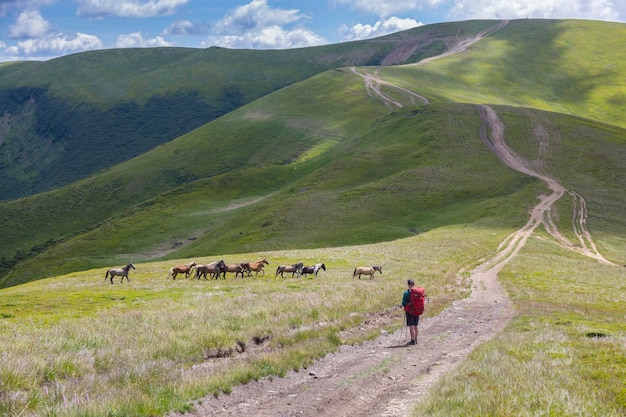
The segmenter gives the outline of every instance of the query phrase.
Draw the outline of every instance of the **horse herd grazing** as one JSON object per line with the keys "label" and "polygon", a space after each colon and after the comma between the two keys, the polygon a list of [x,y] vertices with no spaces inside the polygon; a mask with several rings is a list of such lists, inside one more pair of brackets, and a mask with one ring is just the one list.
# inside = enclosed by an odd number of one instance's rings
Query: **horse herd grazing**
{"label": "horse herd grazing", "polygon": [[[193,261],[187,264],[171,267],[168,274],[174,281],[179,274],[184,274],[186,279],[192,276],[193,269],[195,269],[195,278],[207,280],[209,275],[213,279],[226,278],[226,272],[235,273],[235,277],[241,275],[242,279],[246,273],[249,278],[254,271],[256,276],[265,274],[265,265],[269,265],[268,259],[264,258],[255,262],[244,262],[229,264],[222,260],[200,265]],[[312,275],[317,277],[320,270],[326,271],[326,265],[322,263],[306,266],[302,262],[278,266],[275,273],[275,278],[280,275],[283,279],[285,273],[291,273],[291,278]],[[121,283],[125,277],[129,283],[128,273],[130,269],[136,269],[133,263],[129,263],[125,267],[109,269],[105,274],[105,281],[109,278],[112,285],[114,276],[121,276]],[[361,279],[361,275],[369,275],[372,280],[375,272],[382,274],[382,266],[378,265],[364,267],[362,266],[354,269],[352,277]]]}

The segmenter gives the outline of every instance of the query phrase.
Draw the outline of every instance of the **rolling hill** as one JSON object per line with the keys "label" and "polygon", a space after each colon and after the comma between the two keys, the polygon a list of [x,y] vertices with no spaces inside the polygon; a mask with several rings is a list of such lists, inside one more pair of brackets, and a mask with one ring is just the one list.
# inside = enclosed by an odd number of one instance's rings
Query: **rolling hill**
{"label": "rolling hill", "polygon": [[[0,66],[0,113],[3,117],[0,127],[0,199],[7,200],[34,194],[68,184],[130,159],[196,128],[242,105],[284,87],[330,69],[348,65],[372,65],[409,63],[443,51],[447,43],[464,34],[452,25],[442,25],[419,29],[372,40],[301,49],[268,51],[248,50],[172,48],[123,49],[92,51],[41,62],[7,63]],[[483,22],[464,27],[471,33],[488,23]]]}
{"label": "rolling hill", "polygon": [[[609,249],[624,231],[625,225],[610,218],[623,203],[624,161],[620,153],[625,140],[622,114],[624,53],[618,46],[623,34],[623,25],[599,22],[514,20],[465,51],[425,65],[411,64],[382,67],[376,72],[390,83],[380,88],[403,103],[401,107],[377,100],[365,87],[363,79],[350,68],[343,66],[311,76],[244,105],[205,125],[96,175],[49,192],[2,203],[0,213],[2,221],[3,285],[7,286],[47,276],[104,265],[222,253],[284,248],[334,246],[385,241],[413,235],[441,226],[462,222],[519,224],[524,221],[528,203],[519,203],[530,193],[537,192],[537,181],[503,167],[478,139],[480,120],[475,104],[490,102],[507,118],[508,139],[531,157],[538,147],[527,135],[539,129],[556,134],[550,146],[550,171],[566,183],[584,187],[594,205],[590,221]],[[403,33],[370,42],[387,44],[389,39],[415,46],[414,34],[474,35],[498,22],[483,21],[448,24]],[[84,100],[103,105],[106,81],[90,83],[91,93],[81,83],[67,90]],[[320,48],[279,52],[297,63],[321,60]],[[429,98],[429,104],[416,104],[388,85],[406,88]],[[359,43],[326,47],[343,51],[342,66],[357,47],[368,47]],[[420,59],[395,44],[393,58],[403,51],[399,63]],[[164,93],[169,85],[164,74],[155,78],[156,92]],[[36,74],[37,64],[5,75]],[[126,61],[136,63],[135,51],[105,51],[116,54],[129,53]],[[545,62],[552,62],[549,79],[544,73]],[[280,68],[286,73],[292,71],[284,60]],[[364,67],[362,71],[374,73],[377,67]],[[181,76],[170,68],[162,73]],[[82,53],[67,59],[82,60]],[[127,86],[144,83],[133,79]],[[166,53],[191,54],[174,50]]]}
{"label": "rolling hill", "polygon": [[[260,397],[261,410],[339,414],[371,415],[376,410],[404,410],[412,416],[489,415],[554,415],[623,416],[626,410],[624,379],[626,224],[626,160],[624,24],[588,21],[522,20],[460,22],[424,27],[389,37],[404,40],[363,66],[346,61],[247,98],[225,114],[135,156],[72,183],[0,203],[1,268],[0,285],[0,415],[127,416],[200,416],[227,409],[222,393],[230,394],[233,413],[254,409]],[[37,85],[39,63],[18,63],[0,67],[2,82],[18,76],[15,88],[46,89],[44,94],[103,109],[133,101],[141,108],[153,99],[140,93],[153,80],[155,98],[175,94],[183,81],[174,62],[160,73],[75,78],[64,90],[61,80]],[[172,265],[191,262],[255,260],[264,256],[270,260],[265,276],[214,280],[172,279],[167,272]],[[409,277],[428,289],[429,300],[416,347],[402,346],[404,323],[398,301]],[[327,263],[320,277],[275,279],[274,267],[295,261]],[[136,263],[128,283],[102,281],[108,267]],[[284,52],[283,72],[320,52],[313,48]],[[369,281],[350,278],[355,265],[382,264],[384,273]],[[27,125],[29,112],[18,109],[4,119]],[[341,352],[354,367],[337,367],[337,355],[317,361],[331,352]],[[135,51],[120,51],[120,62],[138,62]],[[332,46],[352,57],[358,43]],[[154,50],[139,54],[174,54],[194,51]],[[430,38],[432,49],[413,49]],[[220,51],[235,56],[252,51]],[[303,382],[294,388],[293,373]],[[77,54],[74,63],[90,56]]]}

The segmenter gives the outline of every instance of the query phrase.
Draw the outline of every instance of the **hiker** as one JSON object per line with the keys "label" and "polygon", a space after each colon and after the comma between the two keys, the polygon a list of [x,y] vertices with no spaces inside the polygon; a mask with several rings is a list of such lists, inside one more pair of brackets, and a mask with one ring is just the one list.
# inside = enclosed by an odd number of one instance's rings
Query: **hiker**
{"label": "hiker", "polygon": [[408,289],[404,292],[402,300],[402,306],[405,310],[406,322],[408,328],[409,328],[411,340],[406,345],[415,345],[417,341],[419,317],[423,312],[424,308],[424,291],[422,287],[415,287],[414,280],[410,279],[407,281]]}

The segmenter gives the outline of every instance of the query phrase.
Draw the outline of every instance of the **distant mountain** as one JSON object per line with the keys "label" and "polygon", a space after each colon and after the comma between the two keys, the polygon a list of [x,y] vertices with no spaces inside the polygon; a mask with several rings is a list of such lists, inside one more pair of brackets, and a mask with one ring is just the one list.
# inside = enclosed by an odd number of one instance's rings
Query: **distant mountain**
{"label": "distant mountain", "polygon": [[[8,200],[52,189],[83,178],[148,151],[262,96],[327,70],[348,65],[386,65],[408,63],[443,51],[447,43],[464,33],[450,33],[450,25],[417,29],[372,40],[293,50],[231,50],[214,47],[207,49],[173,48],[122,49],[85,52],[44,62],[7,63],[0,67],[0,179],[1,199]],[[477,29],[469,26],[467,36]]]}
{"label": "distant mountain", "polygon": [[[131,262],[277,249],[337,246],[386,241],[461,222],[483,227],[517,227],[525,222],[534,196],[546,191],[542,182],[504,167],[480,139],[479,103],[492,105],[505,124],[507,140],[516,151],[571,188],[585,193],[594,238],[617,259],[620,255],[611,249],[626,232],[621,212],[626,201],[626,122],[623,117],[626,101],[625,25],[592,21],[518,20],[509,22],[475,21],[431,25],[369,41],[281,51],[159,49],[98,51],[41,63],[18,63],[0,67],[0,80],[5,104],[2,147],[19,156],[1,164],[5,184],[13,183],[16,195],[70,181],[70,171],[82,180],[0,204],[0,285],[7,286],[62,273]],[[567,196],[558,206],[563,223],[572,218]],[[421,60],[454,49],[458,52],[418,65]],[[208,122],[200,119],[215,109]]]}

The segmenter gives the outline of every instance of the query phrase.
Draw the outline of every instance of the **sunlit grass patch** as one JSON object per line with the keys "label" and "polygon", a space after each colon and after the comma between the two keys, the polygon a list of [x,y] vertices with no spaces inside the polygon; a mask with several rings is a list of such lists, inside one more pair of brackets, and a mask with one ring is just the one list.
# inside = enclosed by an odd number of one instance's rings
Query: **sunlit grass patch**
{"label": "sunlit grass patch", "polygon": [[566,416],[621,416],[626,412],[625,389],[623,376],[626,372],[626,329],[623,318],[626,313],[623,267],[604,265],[576,254],[569,253],[539,233],[501,273],[501,278],[519,313],[506,329],[492,341],[477,348],[457,372],[444,378],[412,412],[412,416],[486,415],[495,416],[530,416],[543,415]]}

